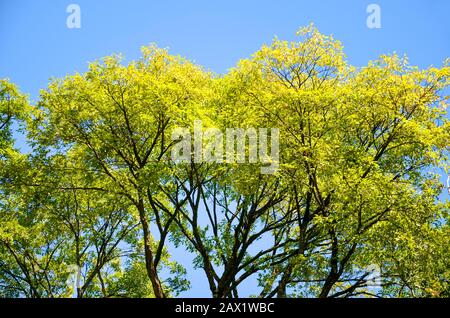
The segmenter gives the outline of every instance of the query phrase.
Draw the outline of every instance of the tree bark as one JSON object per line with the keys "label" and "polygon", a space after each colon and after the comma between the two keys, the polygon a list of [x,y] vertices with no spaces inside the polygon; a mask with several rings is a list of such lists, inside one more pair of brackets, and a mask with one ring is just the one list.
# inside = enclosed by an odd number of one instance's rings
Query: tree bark
{"label": "tree bark", "polygon": [[139,201],[138,208],[140,217],[140,221],[142,226],[144,241],[144,248],[146,265],[147,273],[152,285],[155,297],[158,298],[166,298],[159,278],[157,273],[157,269],[155,265],[153,253],[152,249],[151,238],[148,221],[145,212],[144,206],[142,201]]}

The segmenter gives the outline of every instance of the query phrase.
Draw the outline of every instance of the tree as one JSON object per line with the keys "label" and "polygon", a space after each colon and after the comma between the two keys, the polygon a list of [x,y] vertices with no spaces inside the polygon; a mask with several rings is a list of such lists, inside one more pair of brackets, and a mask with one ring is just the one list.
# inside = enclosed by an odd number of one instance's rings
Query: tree
{"label": "tree", "polygon": [[[200,106],[205,87],[209,86],[210,76],[185,60],[168,55],[166,51],[150,47],[143,49],[144,59],[126,66],[121,66],[117,57],[106,58],[103,63],[92,63],[89,70],[85,75],[78,74],[60,81],[54,81],[42,96],[38,107],[42,110],[42,118],[35,123],[35,135],[44,143],[51,145],[60,142],[62,147],[73,144],[71,151],[85,161],[84,172],[88,178],[98,180],[99,189],[127,199],[137,213],[141,224],[147,272],[156,297],[163,297],[167,294],[163,289],[158,273],[158,267],[164,252],[165,243],[174,217],[164,217],[159,209],[155,209],[150,205],[147,197],[166,176],[166,170],[161,161],[173,142],[169,139],[171,127],[184,122],[186,117],[191,116],[195,113],[194,108]],[[156,245],[150,227],[150,218],[155,220],[159,239]]]}
{"label": "tree", "polygon": [[[441,68],[432,67],[422,70],[409,65],[406,57],[385,55],[363,67],[352,67],[346,60],[341,43],[309,26],[298,31],[299,42],[275,40],[222,76],[212,74],[186,60],[154,46],[143,48],[143,58],[124,66],[116,55],[91,64],[87,72],[52,81],[33,108],[10,83],[2,80],[0,97],[2,118],[0,186],[0,295],[11,297],[159,297],[175,296],[189,288],[185,267],[170,258],[173,245],[195,255],[192,266],[203,270],[212,298],[239,297],[241,284],[257,278],[254,297],[449,297],[449,201],[442,199],[441,172],[448,172],[450,133],[445,90],[450,85],[450,66],[447,60]],[[225,160],[228,154],[209,147],[212,139],[218,147],[226,142],[210,132],[222,133],[229,128],[248,129],[230,149],[243,147],[244,163]],[[17,120],[24,121],[33,153],[26,155],[14,150],[11,130]],[[264,138],[256,133],[268,128],[278,128],[280,135],[265,135],[271,143],[267,150],[280,150],[277,158],[259,154],[259,161],[250,160],[256,141],[260,146]],[[186,143],[178,128],[195,135],[195,120],[201,120],[203,140]],[[199,146],[224,160],[197,160]],[[70,276],[77,282],[75,291],[67,287]],[[70,264],[77,265],[75,279],[68,269]],[[172,156],[182,149],[184,160]],[[278,168],[267,174],[267,164]]]}
{"label": "tree", "polygon": [[[442,188],[438,175],[429,173],[434,166],[444,168],[448,161],[449,122],[445,117],[445,97],[439,94],[449,83],[449,66],[421,71],[407,65],[407,60],[392,56],[385,56],[363,68],[356,69],[346,64],[339,43],[309,27],[300,31],[305,41],[292,43],[277,40],[269,47],[263,47],[251,60],[242,62],[235,75],[242,85],[236,90],[242,97],[247,111],[257,118],[268,118],[274,126],[281,127],[282,145],[282,180],[291,185],[290,196],[296,204],[300,222],[294,231],[299,237],[298,257],[292,257],[282,264],[268,269],[262,280],[262,285],[271,284],[276,276],[280,278],[273,289],[266,285],[267,295],[287,296],[287,286],[301,293],[322,297],[354,295],[367,286],[369,273],[363,268],[376,260],[367,257],[372,245],[392,239],[387,229],[392,221],[397,227],[415,210],[421,227],[431,229],[435,211],[443,208],[436,201]],[[403,231],[412,231],[412,227],[404,226]],[[375,244],[374,236],[381,240]],[[411,236],[422,236],[416,232]]]}

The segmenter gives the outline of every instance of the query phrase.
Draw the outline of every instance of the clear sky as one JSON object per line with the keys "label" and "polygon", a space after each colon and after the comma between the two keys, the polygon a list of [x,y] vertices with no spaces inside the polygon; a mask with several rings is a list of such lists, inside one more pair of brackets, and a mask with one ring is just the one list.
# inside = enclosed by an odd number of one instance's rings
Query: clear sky
{"label": "clear sky", "polygon": [[[410,63],[423,68],[432,65],[439,66],[445,58],[450,57],[450,0],[392,0],[388,1],[372,0],[326,0],[322,1],[288,0],[269,1],[265,0],[182,1],[164,0],[157,1],[131,0],[124,1],[104,0],[0,0],[0,78],[7,77],[19,86],[22,91],[29,94],[32,100],[37,100],[39,89],[45,88],[50,77],[58,77],[86,70],[88,62],[113,53],[122,53],[127,60],[138,59],[140,52],[140,47],[152,43],[169,48],[171,53],[182,55],[218,73],[224,73],[240,59],[248,57],[265,43],[269,43],[274,36],[292,41],[298,28],[313,22],[323,34],[332,34],[343,43],[349,62],[360,67],[381,54],[395,52],[409,56]],[[366,8],[371,2],[381,7],[381,29],[369,29],[366,24],[367,15]],[[67,6],[73,3],[81,7],[81,29],[70,29],[66,27]],[[183,296],[208,296],[206,286],[198,283],[199,273],[190,272],[193,288]],[[251,293],[251,283],[244,290],[242,296]],[[183,251],[177,251],[177,259],[184,259]]]}

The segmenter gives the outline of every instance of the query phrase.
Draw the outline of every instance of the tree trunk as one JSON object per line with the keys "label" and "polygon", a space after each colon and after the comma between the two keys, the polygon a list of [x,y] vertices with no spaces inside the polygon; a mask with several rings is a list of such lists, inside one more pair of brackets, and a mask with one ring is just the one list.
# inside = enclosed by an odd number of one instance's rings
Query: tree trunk
{"label": "tree trunk", "polygon": [[281,279],[277,288],[277,297],[280,298],[285,298],[287,297],[287,293],[286,291],[288,282],[289,283],[292,272],[292,268],[293,268],[292,264],[289,262],[285,271]]}
{"label": "tree trunk", "polygon": [[154,258],[152,249],[151,238],[148,221],[145,215],[145,212],[142,200],[138,206],[139,213],[140,217],[140,221],[142,226],[144,239],[144,245],[145,257],[147,273],[152,285],[154,293],[156,298],[165,298],[164,292],[160,281],[158,276],[156,267],[154,262]]}

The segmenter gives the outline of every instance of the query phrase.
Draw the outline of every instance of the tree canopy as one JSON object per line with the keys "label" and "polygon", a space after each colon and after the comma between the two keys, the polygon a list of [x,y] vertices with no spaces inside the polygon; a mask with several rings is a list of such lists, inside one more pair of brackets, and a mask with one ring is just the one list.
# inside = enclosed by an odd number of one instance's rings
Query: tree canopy
{"label": "tree canopy", "polygon": [[[299,30],[297,43],[276,39],[223,75],[218,75],[154,45],[142,48],[142,58],[125,65],[119,56],[110,56],[90,64],[87,72],[52,80],[34,105],[7,80],[0,81],[0,297],[174,297],[190,288],[189,269],[202,269],[212,297],[239,297],[243,282],[256,281],[252,297],[448,297],[450,292],[450,256],[449,199],[443,199],[442,174],[449,171],[450,129],[445,91],[450,83],[450,62],[423,70],[410,65],[406,57],[385,55],[361,68],[348,64],[340,42],[309,27]],[[183,139],[174,137],[180,127],[195,134],[194,121],[201,121],[204,133],[235,128],[258,132],[275,127],[280,132],[277,146],[272,132],[270,149],[279,149],[275,172],[265,174],[261,168],[269,162],[228,162],[224,153],[213,151],[224,160],[195,160],[198,149],[209,150],[208,137],[188,144],[187,160],[174,160],[172,155]],[[17,129],[25,133],[32,151],[26,155],[14,146],[13,136]],[[175,248],[193,256],[193,263],[171,257]],[[247,158],[251,153],[251,133],[241,137]]]}

